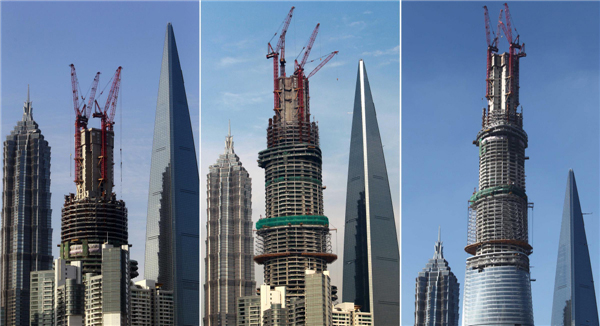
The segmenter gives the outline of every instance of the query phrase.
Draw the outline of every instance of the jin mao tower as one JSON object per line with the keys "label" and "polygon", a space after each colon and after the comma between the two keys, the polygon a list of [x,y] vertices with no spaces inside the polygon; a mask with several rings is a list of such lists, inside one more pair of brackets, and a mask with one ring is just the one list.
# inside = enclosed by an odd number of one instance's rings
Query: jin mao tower
{"label": "jin mao tower", "polygon": [[533,316],[529,256],[533,252],[528,240],[528,198],[525,191],[525,173],[524,168],[528,138],[523,128],[523,114],[519,110],[519,78],[520,58],[525,56],[524,44],[519,44],[519,36],[513,39],[510,14],[505,3],[504,9],[506,25],[500,20],[498,34],[501,27],[510,45],[508,53],[496,54],[498,37],[490,41],[488,12],[484,6],[488,36],[486,95],[488,107],[483,109],[482,127],[473,143],[479,148],[479,190],[474,193],[469,201],[468,244],[464,251],[474,256],[467,259],[463,313],[463,325],[533,325]]}
{"label": "jin mao tower", "polygon": [[255,291],[253,251],[251,196],[251,178],[234,151],[233,139],[230,128],[225,144],[225,152],[219,156],[217,163],[210,166],[207,178],[207,232],[205,265],[206,271],[206,281],[204,285],[205,295],[205,314],[204,325],[208,326],[227,325],[236,325],[236,298],[244,296],[251,296]]}
{"label": "jin mao tower", "polygon": [[435,249],[433,258],[429,260],[425,268],[421,271],[416,279],[415,302],[415,326],[443,325],[448,326],[458,326],[459,322],[459,284],[456,277],[450,268],[448,262],[444,258],[440,230],[438,234],[438,240],[435,244]]}
{"label": "jin mao tower", "polygon": [[23,118],[17,124],[4,143],[3,194],[0,264],[1,276],[0,287],[0,325],[29,325],[30,272],[52,269],[51,239],[52,235],[50,199],[50,147],[33,119],[29,90],[24,107]]}

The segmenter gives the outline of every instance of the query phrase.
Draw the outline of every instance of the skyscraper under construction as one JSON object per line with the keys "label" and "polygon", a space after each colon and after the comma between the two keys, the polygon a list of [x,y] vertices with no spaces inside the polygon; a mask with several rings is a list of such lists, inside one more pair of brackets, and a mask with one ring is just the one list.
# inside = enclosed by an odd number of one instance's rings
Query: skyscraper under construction
{"label": "skyscraper under construction", "polygon": [[504,10],[506,21],[498,23],[498,34],[503,30],[510,47],[508,53],[496,54],[498,37],[490,41],[489,17],[485,6],[486,28],[488,34],[487,69],[487,92],[488,108],[483,110],[482,125],[474,144],[479,147],[479,189],[469,200],[468,244],[464,251],[474,256],[467,259],[463,313],[463,325],[533,325],[529,255],[533,252],[528,240],[528,198],[525,191],[525,180],[524,163],[527,158],[525,154],[528,138],[523,128],[523,114],[517,110],[519,103],[519,59],[525,56],[524,44],[520,44],[518,35],[513,39],[510,14],[505,3]]}
{"label": "skyscraper under construction", "polygon": [[[104,110],[95,110],[92,116],[90,114],[93,107],[100,108],[93,100],[98,84],[99,72],[91,88],[88,104],[80,107],[77,91],[79,88],[74,66],[71,64],[71,72],[76,121],[75,122],[75,174],[76,192],[65,196],[65,200],[62,212],[60,257],[68,262],[73,261],[82,261],[82,276],[88,273],[101,274],[102,270],[102,244],[109,244],[116,247],[128,244],[127,210],[123,201],[117,199],[113,189],[114,172],[113,165],[114,131],[113,133],[114,117],[120,84],[121,66],[116,71]],[[90,117],[96,117],[101,118],[101,128],[87,128],[87,123]]]}
{"label": "skyscraper under construction", "polygon": [[[318,272],[327,270],[327,264],[336,260],[337,256],[331,253],[331,248],[328,219],[323,213],[322,155],[319,145],[319,133],[317,123],[310,121],[310,113],[308,89],[308,79],[338,52],[333,52],[312,72],[305,77],[303,68],[317,33],[319,24],[315,29],[300,63],[296,62],[294,73],[290,76],[285,76],[285,65],[284,51],[285,35],[294,9],[292,7],[283,25],[278,44],[274,49],[269,45],[270,52],[267,58],[274,58],[274,116],[269,121],[267,132],[267,148],[259,153],[259,166],[265,169],[265,217],[257,221],[257,254],[254,259],[258,263],[264,265],[264,283],[273,286],[286,286],[286,299],[305,297],[305,269],[312,269]],[[281,64],[280,71],[277,64]]]}

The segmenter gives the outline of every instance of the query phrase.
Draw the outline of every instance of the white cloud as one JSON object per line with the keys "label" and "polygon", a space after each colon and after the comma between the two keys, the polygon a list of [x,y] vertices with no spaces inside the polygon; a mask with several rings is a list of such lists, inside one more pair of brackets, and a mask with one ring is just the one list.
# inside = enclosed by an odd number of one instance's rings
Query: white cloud
{"label": "white cloud", "polygon": [[266,101],[273,96],[271,92],[249,92],[241,93],[225,92],[221,92],[220,101],[220,105],[229,110],[237,110],[249,104],[261,103]]}
{"label": "white cloud", "polygon": [[221,67],[227,67],[248,61],[246,58],[241,58],[227,57],[223,57],[219,62],[218,66],[219,65]]}
{"label": "white cloud", "polygon": [[362,54],[366,56],[373,56],[392,55],[398,55],[399,53],[399,45],[398,45],[393,48],[386,50],[378,50],[370,52],[363,52]]}

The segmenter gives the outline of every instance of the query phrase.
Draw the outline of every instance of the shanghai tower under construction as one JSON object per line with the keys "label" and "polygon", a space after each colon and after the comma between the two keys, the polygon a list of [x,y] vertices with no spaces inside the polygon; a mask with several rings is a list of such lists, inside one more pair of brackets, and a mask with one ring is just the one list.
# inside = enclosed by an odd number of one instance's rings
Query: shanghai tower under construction
{"label": "shanghai tower under construction", "polygon": [[[127,209],[123,200],[117,200],[116,195],[113,191],[114,181],[113,155],[114,141],[114,118],[121,77],[121,67],[118,68],[112,80],[112,84],[105,107],[102,111],[94,98],[98,85],[99,73],[97,73],[93,83],[87,105],[83,104],[80,109],[77,91],[79,88],[74,66],[71,64],[71,74],[75,115],[75,173],[76,193],[66,194],[62,212],[60,258],[68,262],[75,261],[82,261],[82,275],[89,273],[101,274],[102,256],[102,244],[107,243],[118,247],[128,244],[128,234]],[[101,128],[87,128],[88,119],[92,117],[101,118]]]}
{"label": "shanghai tower under construction", "polygon": [[[285,36],[294,8],[292,7],[283,25],[278,44],[274,49],[269,45],[269,53],[266,57],[274,59],[274,107],[275,115],[269,121],[267,132],[267,148],[259,153],[259,166],[265,169],[265,217],[256,222],[257,236],[257,244],[255,262],[264,265],[264,283],[273,286],[286,286],[286,299],[305,297],[305,269],[312,269],[318,272],[327,270],[327,264],[337,259],[336,255],[331,253],[331,248],[328,218],[323,214],[322,155],[319,145],[319,136],[317,123],[310,121],[308,86],[308,79],[335,55],[337,51],[331,53],[306,77],[303,68],[318,31],[319,25],[315,28],[300,64],[296,60],[294,73],[286,78],[284,52]],[[281,62],[281,71],[277,64]]]}
{"label": "shanghai tower under construction", "polygon": [[[528,138],[523,128],[523,114],[517,111],[519,104],[519,59],[525,56],[524,45],[519,43],[519,34],[514,38],[508,6],[504,4],[505,23],[501,22],[502,14],[501,10],[497,38],[490,40],[489,16],[485,6],[486,29],[488,37],[486,95],[489,108],[483,110],[482,125],[474,144],[479,147],[479,191],[475,192],[469,201],[468,243],[464,251],[474,256],[467,259],[464,296],[463,325],[533,325],[529,254],[533,252],[528,240],[528,198],[525,191],[525,179],[524,164]],[[510,47],[508,53],[498,54],[497,42],[502,28]]]}

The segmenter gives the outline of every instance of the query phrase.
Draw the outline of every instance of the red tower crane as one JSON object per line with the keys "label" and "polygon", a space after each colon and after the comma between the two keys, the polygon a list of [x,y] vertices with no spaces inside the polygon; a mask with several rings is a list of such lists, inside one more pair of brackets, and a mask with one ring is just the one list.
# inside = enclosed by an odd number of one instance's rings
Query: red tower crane
{"label": "red tower crane", "polygon": [[[512,97],[516,92],[515,78],[513,68],[515,57],[522,57],[526,56],[525,51],[525,44],[520,44],[519,40],[520,37],[518,33],[515,39],[513,41],[512,26],[512,20],[509,9],[508,4],[504,2],[504,9],[506,24],[503,23],[501,19],[502,17],[502,12],[501,10],[499,21],[499,26],[502,30],[506,37],[509,44],[509,53],[508,76],[508,87],[509,91],[506,96],[507,98],[506,102],[507,106],[506,111],[508,119],[509,113],[509,107],[510,102],[508,99]],[[518,106],[519,103],[515,103],[515,107]]]}
{"label": "red tower crane", "polygon": [[[487,48],[487,58],[486,81],[486,98],[489,100],[491,96],[490,91],[492,80],[490,79],[491,61],[492,53],[498,52],[497,44],[498,36],[492,29],[491,31],[489,15],[488,11],[487,6],[484,6],[485,25],[486,31],[486,38],[488,47]],[[492,41],[490,33],[491,34],[495,35]],[[497,30],[499,34],[499,29],[497,29]],[[500,15],[503,13],[501,11]]]}
{"label": "red tower crane", "polygon": [[101,118],[101,155],[100,159],[101,171],[101,178],[98,180],[101,186],[108,176],[107,151],[107,131],[113,131],[114,119],[121,78],[121,73],[122,67],[119,66],[115,73],[109,94],[103,111],[100,111],[100,108],[96,101],[96,109],[92,116],[94,117]]}
{"label": "red tower crane", "polygon": [[295,70],[294,74],[297,75],[298,81],[298,115],[300,139],[302,140],[302,131],[304,122],[310,123],[309,118],[310,114],[307,109],[307,113],[305,117],[304,89],[304,66],[312,49],[314,43],[319,29],[320,24],[317,24],[310,37],[306,47],[302,49],[305,51],[300,63],[295,59]]}
{"label": "red tower crane", "polygon": [[299,64],[297,60],[295,60],[295,73],[299,69],[303,69],[304,66],[306,62],[314,44],[319,29],[320,23],[318,23],[313,31],[313,32],[307,44],[302,50],[306,49],[304,53],[303,57],[300,63]]}
{"label": "red tower crane", "polygon": [[90,116],[91,108],[94,104],[94,99],[98,84],[100,72],[97,73],[94,79],[91,90],[89,100],[87,105],[85,104],[80,109],[79,98],[79,85],[74,64],[71,64],[71,77],[73,100],[75,115],[75,178],[74,182],[79,185],[82,181],[81,174],[81,164],[83,159],[81,156],[81,130],[87,129],[87,124]]}
{"label": "red tower crane", "polygon": [[[270,41],[268,44],[268,53],[266,56],[267,59],[273,58],[273,68],[274,90],[274,110],[278,111],[279,107],[278,99],[279,95],[278,84],[278,60],[281,64],[281,75],[285,77],[285,38],[292,16],[293,11],[296,7],[292,7],[283,23],[283,25],[278,42],[275,48],[272,47]],[[281,49],[281,59],[279,59],[279,53]],[[274,36],[278,34],[276,32]]]}

